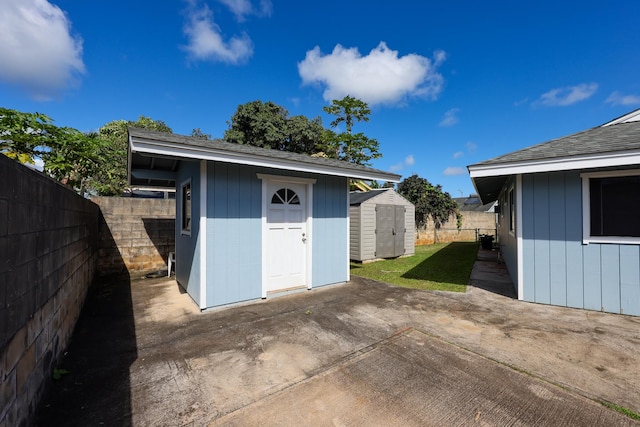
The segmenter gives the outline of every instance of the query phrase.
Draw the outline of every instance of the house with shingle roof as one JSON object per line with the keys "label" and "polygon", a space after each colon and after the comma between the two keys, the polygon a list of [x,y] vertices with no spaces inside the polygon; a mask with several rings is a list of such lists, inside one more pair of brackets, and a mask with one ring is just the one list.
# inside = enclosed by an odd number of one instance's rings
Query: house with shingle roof
{"label": "house with shingle roof", "polygon": [[520,300],[623,314],[640,315],[640,108],[600,126],[500,156],[468,167],[471,178],[483,203],[498,201],[498,233],[500,249]]}
{"label": "house with shingle roof", "polygon": [[349,281],[349,178],[398,182],[400,175],[342,161],[225,142],[220,140],[208,140],[135,128],[129,128],[128,171],[129,185],[141,188],[176,188],[175,278],[201,309],[248,301],[295,290],[314,288]]}

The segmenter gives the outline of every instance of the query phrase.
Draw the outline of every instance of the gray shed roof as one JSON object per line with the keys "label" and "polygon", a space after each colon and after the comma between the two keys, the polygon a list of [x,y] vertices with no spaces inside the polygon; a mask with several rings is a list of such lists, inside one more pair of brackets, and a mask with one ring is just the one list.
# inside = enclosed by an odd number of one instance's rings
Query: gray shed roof
{"label": "gray shed roof", "polygon": [[640,165],[640,108],[603,125],[516,151],[468,166],[471,178],[478,193],[484,203],[496,200],[503,185],[510,176],[528,173],[625,167]]}
{"label": "gray shed roof", "polygon": [[363,192],[359,192],[355,191],[350,193],[350,205],[355,206],[359,205],[368,200],[386,191],[391,190],[390,188],[386,188],[382,189],[374,189],[369,191]]}
{"label": "gray shed roof", "polygon": [[209,160],[233,163],[257,165],[279,169],[292,170],[363,179],[379,179],[398,183],[402,176],[396,174],[339,160],[311,156],[307,155],[226,142],[218,139],[210,140],[137,128],[129,128],[129,181],[131,185],[151,187],[157,186],[166,187],[175,187],[175,171],[180,160]]}

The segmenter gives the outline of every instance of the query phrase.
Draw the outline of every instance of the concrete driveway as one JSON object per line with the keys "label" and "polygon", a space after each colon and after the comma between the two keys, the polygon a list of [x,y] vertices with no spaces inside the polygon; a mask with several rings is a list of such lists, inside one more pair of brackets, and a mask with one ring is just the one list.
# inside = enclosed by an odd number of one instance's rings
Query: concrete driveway
{"label": "concrete driveway", "polygon": [[556,425],[603,426],[640,424],[598,403],[606,400],[640,413],[640,318],[523,303],[503,295],[512,292],[504,267],[481,250],[467,294],[409,290],[354,277],[350,283],[220,310],[201,313],[187,295],[181,292],[175,281],[167,278],[109,281],[92,288],[62,367],[71,372],[55,382],[40,408],[38,425],[133,425],[137,426],[228,425],[322,425],[335,426],[408,425]]}

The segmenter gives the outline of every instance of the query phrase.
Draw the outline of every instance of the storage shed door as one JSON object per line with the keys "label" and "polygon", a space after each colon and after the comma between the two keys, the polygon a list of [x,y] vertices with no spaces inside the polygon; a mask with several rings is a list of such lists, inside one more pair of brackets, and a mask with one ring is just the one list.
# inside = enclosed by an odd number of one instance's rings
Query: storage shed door
{"label": "storage shed door", "polygon": [[400,256],[404,254],[405,218],[404,213],[405,209],[403,206],[389,205],[376,205],[376,249],[375,256],[379,258],[388,258]]}
{"label": "storage shed door", "polygon": [[267,291],[273,291],[305,285],[306,267],[305,259],[306,225],[306,214],[305,210],[306,200],[305,186],[291,183],[269,183],[268,188],[269,199],[267,202],[268,252],[262,256],[268,256],[268,280]]}

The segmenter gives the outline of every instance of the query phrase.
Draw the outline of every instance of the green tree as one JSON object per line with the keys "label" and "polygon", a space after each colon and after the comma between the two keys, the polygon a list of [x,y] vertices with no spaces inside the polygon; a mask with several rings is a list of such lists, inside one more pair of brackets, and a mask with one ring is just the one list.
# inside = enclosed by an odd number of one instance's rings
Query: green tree
{"label": "green tree", "polygon": [[45,150],[51,145],[51,141],[55,138],[58,131],[58,128],[52,124],[51,118],[41,113],[26,113],[15,110],[0,107],[0,153],[24,163],[34,164],[34,159],[40,152]]}
{"label": "green tree", "polygon": [[281,150],[285,150],[286,130],[286,126],[288,111],[282,107],[270,101],[264,103],[259,100],[248,102],[249,103],[239,105],[230,122],[228,122],[229,128],[223,136],[226,141],[234,143],[251,145],[259,147]]}
{"label": "green tree", "polygon": [[205,140],[209,140],[211,139],[211,135],[203,132],[200,128],[194,128],[191,133],[191,136],[197,138],[203,139]]}
{"label": "green tree", "polygon": [[101,171],[102,164],[98,155],[102,142],[98,137],[97,133],[84,133],[72,128],[58,128],[55,137],[49,142],[49,150],[39,153],[44,163],[44,171],[52,177],[73,188],[81,194],[86,194],[90,178]]}
{"label": "green tree", "polygon": [[288,112],[285,108],[270,101],[264,103],[258,100],[239,105],[228,123],[229,127],[224,135],[224,139],[229,142],[298,153],[315,154],[323,151],[322,138],[324,130],[320,117],[310,120],[303,115],[289,117]]}
{"label": "green tree", "polygon": [[52,118],[40,113],[26,113],[0,107],[0,152],[7,156],[23,163],[34,164],[36,158],[42,159],[44,165],[43,169],[46,174],[71,187],[83,195],[86,190],[87,178],[93,175],[98,169],[98,160],[97,151],[100,144],[96,134],[86,134],[70,127],[58,127],[52,124]]}
{"label": "green tree", "polygon": [[333,129],[343,123],[345,127],[345,132],[339,133],[332,132],[324,134],[324,141],[328,151],[332,151],[332,156],[353,163],[364,165],[370,165],[370,160],[381,157],[379,150],[379,144],[377,140],[366,136],[362,133],[353,133],[353,126],[355,122],[368,122],[371,111],[366,102],[360,100],[347,95],[341,100],[333,100],[331,105],[323,108],[324,112],[337,117],[329,124]]}
{"label": "green tree", "polygon": [[[443,192],[441,185],[433,185],[429,181],[415,174],[398,183],[398,193],[400,194],[415,205],[415,219],[417,227],[423,227],[430,218],[433,221],[435,228],[438,229],[449,220],[451,215],[455,215],[459,220],[461,217],[457,205],[448,192]],[[458,229],[460,226],[460,221],[458,221]]]}
{"label": "green tree", "polygon": [[88,185],[101,195],[112,196],[120,196],[127,189],[127,159],[128,137],[128,127],[135,127],[171,133],[171,129],[165,122],[149,118],[144,116],[140,116],[137,121],[116,120],[108,123],[101,127],[98,131],[98,135],[100,142],[98,150],[98,154],[101,164],[100,170],[90,178]]}

